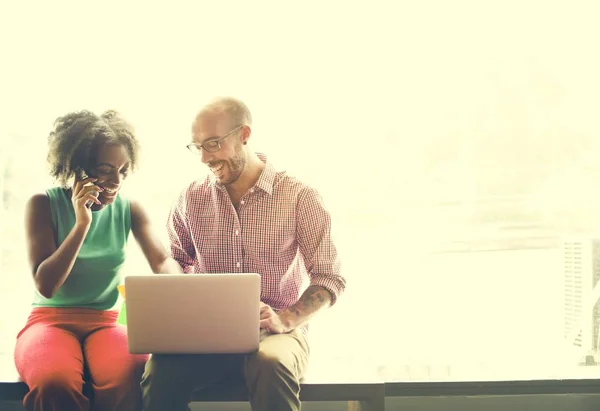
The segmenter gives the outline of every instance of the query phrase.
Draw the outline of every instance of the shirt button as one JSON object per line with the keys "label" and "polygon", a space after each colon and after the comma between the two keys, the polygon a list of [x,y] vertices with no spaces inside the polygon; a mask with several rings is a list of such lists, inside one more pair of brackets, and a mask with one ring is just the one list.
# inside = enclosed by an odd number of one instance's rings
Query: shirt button
{"label": "shirt button", "polygon": [[235,233],[237,235],[239,235],[239,230],[236,230]]}
{"label": "shirt button", "polygon": [[245,204],[245,201],[243,200],[242,199],[240,203],[242,204]]}
{"label": "shirt button", "polygon": [[250,193],[254,193],[254,189],[252,189],[254,188],[250,189]]}
{"label": "shirt button", "polygon": [[236,265],[238,268],[241,266],[240,262],[237,262]]}

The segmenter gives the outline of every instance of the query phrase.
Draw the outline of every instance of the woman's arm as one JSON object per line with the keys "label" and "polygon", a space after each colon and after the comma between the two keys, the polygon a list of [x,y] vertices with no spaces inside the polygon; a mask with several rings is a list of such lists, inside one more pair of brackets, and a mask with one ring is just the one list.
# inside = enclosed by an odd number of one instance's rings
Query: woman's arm
{"label": "woman's arm", "polygon": [[40,294],[46,298],[51,298],[63,284],[71,271],[91,224],[92,216],[90,208],[92,203],[101,204],[97,198],[100,188],[92,184],[97,178],[84,178],[76,181],[71,191],[71,201],[75,214],[75,223],[70,232],[58,248],[57,248],[52,222],[50,200],[46,194],[34,195],[27,203],[25,220],[28,255],[33,274],[36,287]]}
{"label": "woman's arm", "polygon": [[76,223],[61,245],[57,247],[52,223],[50,201],[46,194],[35,194],[26,205],[25,222],[28,256],[34,279],[35,285],[39,293],[46,298],[51,298],[62,285],[70,273],[82,244],[89,229],[89,224],[83,223]]}
{"label": "woman's arm", "polygon": [[153,230],[149,219],[141,204],[136,201],[130,201],[130,207],[132,226],[132,231],[134,236],[141,248],[151,268],[154,273],[171,274],[178,274],[182,272],[180,265],[170,256],[158,237]]}

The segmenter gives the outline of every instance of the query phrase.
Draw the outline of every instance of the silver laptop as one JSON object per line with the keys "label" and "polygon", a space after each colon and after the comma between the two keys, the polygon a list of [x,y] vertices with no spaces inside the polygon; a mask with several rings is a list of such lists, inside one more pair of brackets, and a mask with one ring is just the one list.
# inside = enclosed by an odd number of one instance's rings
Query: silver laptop
{"label": "silver laptop", "polygon": [[249,353],[257,350],[260,338],[259,322],[260,314],[260,276],[254,273],[242,274],[157,274],[125,277],[126,311],[129,352],[133,354],[145,354],[150,353],[169,354]]}

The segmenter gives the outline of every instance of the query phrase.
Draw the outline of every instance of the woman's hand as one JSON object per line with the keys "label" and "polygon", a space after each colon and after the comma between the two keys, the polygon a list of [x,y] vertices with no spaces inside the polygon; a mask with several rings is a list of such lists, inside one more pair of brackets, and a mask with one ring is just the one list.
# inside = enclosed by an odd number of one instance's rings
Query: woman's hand
{"label": "woman's hand", "polygon": [[72,190],[72,202],[75,212],[76,220],[76,224],[88,227],[91,223],[92,220],[91,207],[93,203],[101,204],[97,197],[99,196],[100,191],[104,191],[102,188],[93,184],[98,178],[86,178],[81,180],[76,180]]}

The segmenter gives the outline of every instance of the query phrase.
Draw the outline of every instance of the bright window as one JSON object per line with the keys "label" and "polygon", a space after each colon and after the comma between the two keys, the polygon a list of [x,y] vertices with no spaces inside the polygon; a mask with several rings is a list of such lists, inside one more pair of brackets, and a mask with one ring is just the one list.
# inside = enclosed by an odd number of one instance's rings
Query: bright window
{"label": "bright window", "polygon": [[[128,193],[142,200],[162,235],[168,209],[181,188],[206,173],[200,162],[186,151],[192,117],[203,102],[217,95],[233,95],[245,101],[254,115],[253,144],[279,166],[320,190],[334,218],[334,230],[349,285],[345,296],[313,325],[313,362],[370,368],[389,379],[565,378],[586,376],[586,368],[577,364],[598,349],[598,322],[594,309],[594,241],[598,218],[598,159],[600,66],[595,50],[600,28],[595,20],[599,7],[594,1],[526,2],[451,1],[304,2],[294,7],[284,2],[238,2],[234,5],[191,6],[165,2],[161,8],[144,3],[40,3],[32,14],[26,4],[14,3],[0,18],[0,37],[4,40],[1,78],[0,213],[0,331],[10,341],[24,322],[33,288],[26,261],[23,233],[23,204],[33,193],[49,186],[45,165],[46,138],[54,118],[74,109],[119,109],[137,128],[143,147],[141,169],[127,183]],[[125,274],[150,272],[134,241]],[[568,243],[585,250],[573,252]]]}

